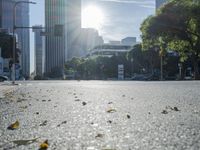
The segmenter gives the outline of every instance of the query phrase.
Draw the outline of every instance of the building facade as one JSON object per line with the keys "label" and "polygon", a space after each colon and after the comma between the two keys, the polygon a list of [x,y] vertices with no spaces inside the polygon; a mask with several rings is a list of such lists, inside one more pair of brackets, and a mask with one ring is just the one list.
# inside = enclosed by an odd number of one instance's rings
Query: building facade
{"label": "building facade", "polygon": [[137,42],[137,38],[135,37],[127,37],[123,39],[122,38],[121,43],[123,45],[134,46]]}
{"label": "building facade", "polygon": [[66,57],[67,57],[67,15],[66,17],[67,11],[67,1],[65,0],[45,0],[45,31],[47,35],[46,37],[45,44],[45,54],[46,52],[45,61],[45,72],[48,73],[55,69],[63,70]]}
{"label": "building facade", "polygon": [[[17,29],[16,32],[17,42],[17,46],[19,47],[21,54],[20,60],[20,64],[22,71],[22,75],[28,77],[30,74],[30,49],[29,34],[29,30],[27,29]],[[13,7],[15,2],[19,1],[21,0],[0,0],[0,28],[3,29],[7,30],[8,33],[12,33],[13,31]],[[16,14],[16,26],[24,27],[28,27],[29,25],[29,5],[24,3],[25,4],[21,3],[22,4],[17,5]],[[24,1],[28,1],[30,0],[26,0]]]}
{"label": "building facade", "polygon": [[156,0],[156,9],[160,8],[163,4],[167,2],[167,0]]}
{"label": "building facade", "polygon": [[46,28],[45,32],[47,33],[46,40],[46,63],[46,67],[45,72],[47,73],[52,71],[52,69],[59,68],[61,71],[64,67],[65,62],[75,56],[80,56],[81,46],[81,0],[45,0],[45,28]]}
{"label": "building facade", "polygon": [[42,35],[43,32],[42,25],[35,25],[37,26],[33,26],[34,38],[34,43],[35,51],[34,55],[35,61],[35,67],[34,65],[35,71],[35,75],[39,76],[43,76],[45,69],[45,37],[43,36]]}
{"label": "building facade", "polygon": [[113,55],[118,56],[120,54],[124,54],[129,52],[131,50],[131,46],[120,45],[116,44],[118,45],[108,44],[102,44],[104,45],[100,45],[93,48],[88,54],[88,56],[97,56],[110,57],[115,56]]}
{"label": "building facade", "polygon": [[97,30],[92,28],[82,28],[81,37],[82,46],[81,46],[83,51],[82,52],[83,54],[81,55],[84,55],[88,53],[88,51],[92,49],[96,46],[104,44],[104,40],[103,40],[102,36],[100,36]]}

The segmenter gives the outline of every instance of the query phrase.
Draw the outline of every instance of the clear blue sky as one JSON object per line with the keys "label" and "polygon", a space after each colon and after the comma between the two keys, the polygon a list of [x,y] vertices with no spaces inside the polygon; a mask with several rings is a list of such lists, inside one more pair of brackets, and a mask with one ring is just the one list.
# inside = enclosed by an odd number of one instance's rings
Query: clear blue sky
{"label": "clear blue sky", "polygon": [[[82,8],[83,8],[89,5],[95,5],[100,8],[103,12],[105,17],[105,22],[99,32],[103,37],[105,41],[114,40],[120,40],[125,37],[128,36],[136,36],[140,41],[140,34],[141,34],[139,29],[142,22],[146,17],[155,13],[155,0],[82,0]],[[44,25],[44,0],[31,0],[37,2],[37,4],[35,5],[30,5],[30,24],[33,25]],[[31,34],[31,61],[32,63],[33,61],[33,53],[34,49],[33,45],[33,34]],[[31,62],[31,69],[32,70],[33,70],[33,66]]]}

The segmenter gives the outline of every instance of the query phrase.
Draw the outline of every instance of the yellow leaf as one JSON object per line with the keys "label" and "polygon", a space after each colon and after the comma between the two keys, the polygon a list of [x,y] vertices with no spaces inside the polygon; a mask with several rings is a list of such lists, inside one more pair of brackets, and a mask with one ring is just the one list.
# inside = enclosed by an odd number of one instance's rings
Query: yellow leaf
{"label": "yellow leaf", "polygon": [[113,109],[111,108],[106,111],[109,113],[117,112],[116,111],[116,109]]}
{"label": "yellow leaf", "polygon": [[9,126],[8,129],[13,130],[20,128],[19,127],[19,121],[17,119],[17,121]]}
{"label": "yellow leaf", "polygon": [[40,144],[40,150],[44,150],[48,149],[49,146],[48,141],[49,140],[45,140],[44,142]]}

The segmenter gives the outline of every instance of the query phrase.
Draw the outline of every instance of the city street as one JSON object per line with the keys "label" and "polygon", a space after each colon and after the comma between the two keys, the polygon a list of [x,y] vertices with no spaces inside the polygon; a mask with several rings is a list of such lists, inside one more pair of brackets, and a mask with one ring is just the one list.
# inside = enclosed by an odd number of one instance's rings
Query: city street
{"label": "city street", "polygon": [[[31,81],[26,82],[22,82],[15,86],[7,85],[0,83],[0,149],[5,150],[15,149],[18,150],[39,149],[42,142],[48,140],[49,149],[62,150],[161,150],[200,150],[200,81],[147,82],[127,81]],[[13,131],[7,128],[18,120],[19,124]]]}

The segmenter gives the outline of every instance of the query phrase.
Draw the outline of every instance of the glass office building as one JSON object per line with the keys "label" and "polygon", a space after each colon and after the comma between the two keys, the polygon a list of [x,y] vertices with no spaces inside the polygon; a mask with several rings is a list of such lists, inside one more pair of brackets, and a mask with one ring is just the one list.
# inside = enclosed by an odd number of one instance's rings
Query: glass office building
{"label": "glass office building", "polygon": [[[33,29],[34,35],[34,41],[35,51],[34,55],[35,65],[34,64],[35,70],[34,68],[35,72],[35,75],[41,76],[42,77],[44,73],[45,69],[45,38],[46,37],[42,36],[43,30],[43,26],[41,25],[37,25],[32,27],[36,28],[37,29]],[[40,28],[42,29],[39,29]]]}
{"label": "glass office building", "polygon": [[63,70],[65,61],[67,47],[66,24],[66,16],[67,12],[66,11],[66,7],[67,1],[65,0],[45,0],[45,22],[46,34],[47,34],[45,42],[46,42],[46,62],[45,60],[46,64],[46,73],[50,72],[54,69],[58,69]]}
{"label": "glass office building", "polygon": [[72,58],[74,56],[79,56],[77,55],[76,55],[81,48],[80,40],[81,28],[81,0],[45,0],[45,21],[46,35],[47,33],[46,40],[46,73],[53,71],[51,70],[54,69],[58,69],[58,68],[62,70],[64,67],[64,63],[68,60]]}

